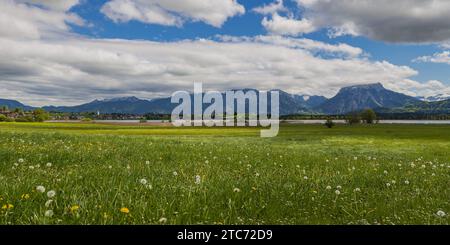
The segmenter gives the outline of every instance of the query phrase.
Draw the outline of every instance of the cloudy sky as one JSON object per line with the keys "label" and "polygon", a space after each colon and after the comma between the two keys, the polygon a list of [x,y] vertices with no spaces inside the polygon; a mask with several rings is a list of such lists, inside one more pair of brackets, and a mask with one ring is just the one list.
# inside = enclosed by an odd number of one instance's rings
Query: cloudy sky
{"label": "cloudy sky", "polygon": [[201,0],[0,0],[0,98],[17,100],[33,106],[50,105],[73,105],[97,99],[127,96],[150,98],[166,96],[177,90],[192,90],[194,82],[202,82],[207,90],[222,90],[234,88],[280,89],[299,94],[332,96],[343,86],[381,82],[388,88],[415,96],[450,95],[450,1],[444,0]]}

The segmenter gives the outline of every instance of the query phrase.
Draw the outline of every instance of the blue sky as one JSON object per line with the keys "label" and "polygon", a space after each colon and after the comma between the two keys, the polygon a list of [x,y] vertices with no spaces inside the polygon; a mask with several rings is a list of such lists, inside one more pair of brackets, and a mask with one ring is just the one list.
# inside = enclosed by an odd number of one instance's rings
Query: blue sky
{"label": "blue sky", "polygon": [[[244,15],[234,17],[225,22],[221,28],[217,28],[201,22],[187,22],[181,27],[170,27],[133,21],[125,23],[114,23],[99,11],[107,1],[86,1],[82,4],[73,8],[72,11],[76,13],[93,25],[89,27],[72,26],[75,32],[97,38],[144,39],[142,40],[163,41],[168,42],[186,39],[211,38],[217,35],[246,36],[267,35],[268,33],[261,24],[263,16],[250,10],[263,5],[272,3],[274,0],[259,0],[239,1],[240,4],[244,5],[247,11]],[[407,65],[419,71],[419,75],[411,77],[419,81],[425,82],[429,80],[439,80],[450,85],[450,70],[447,64],[440,64],[413,62],[415,58],[432,54],[442,51],[442,48],[435,44],[401,44],[372,40],[366,37],[352,36],[348,35],[339,37],[331,38],[327,35],[327,30],[322,30],[309,34],[305,34],[303,37],[334,44],[339,43],[346,43],[356,47],[359,47],[369,54],[369,58],[375,60],[386,60],[397,65]],[[290,8],[299,16],[301,16],[301,12],[292,1],[284,1],[285,5]]]}
{"label": "blue sky", "polygon": [[170,95],[174,90],[191,88],[194,81],[203,81],[207,88],[219,90],[242,87],[262,89],[282,89],[292,93],[332,96],[342,87],[358,84],[382,82],[387,88],[414,96],[431,96],[441,93],[450,97],[450,22],[450,2],[443,0],[399,1],[377,0],[352,1],[348,0],[210,0],[104,0],[98,1],[76,0],[55,1],[31,0],[7,0],[0,8],[0,48],[5,55],[0,60],[0,81],[3,86],[0,91],[12,98],[35,105],[58,104],[72,105],[94,99],[127,96],[150,98]]}

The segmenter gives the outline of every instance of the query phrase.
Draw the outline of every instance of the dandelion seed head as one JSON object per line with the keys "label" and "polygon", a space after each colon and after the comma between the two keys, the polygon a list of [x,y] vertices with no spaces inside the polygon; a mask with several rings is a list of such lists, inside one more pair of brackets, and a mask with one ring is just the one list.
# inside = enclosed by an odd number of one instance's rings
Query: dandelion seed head
{"label": "dandelion seed head", "polygon": [[167,218],[163,217],[159,219],[159,223],[163,224],[167,223]]}
{"label": "dandelion seed head", "polygon": [[336,195],[340,195],[342,193],[338,190],[336,190],[335,193]]}
{"label": "dandelion seed head", "polygon": [[441,218],[446,216],[447,215],[444,211],[440,210],[439,211],[438,210],[436,214],[438,217],[442,217]]}
{"label": "dandelion seed head", "polygon": [[45,216],[48,217],[52,217],[54,214],[53,210],[48,210],[46,211],[45,212]]}
{"label": "dandelion seed head", "polygon": [[52,168],[52,163],[48,162],[46,165],[46,167],[50,168],[51,166]]}
{"label": "dandelion seed head", "polygon": [[142,180],[141,178],[139,182],[143,185],[147,185],[147,183],[148,183],[146,179],[143,178]]}
{"label": "dandelion seed head", "polygon": [[195,184],[199,185],[201,182],[201,176],[200,175],[196,175],[195,178]]}
{"label": "dandelion seed head", "polygon": [[37,186],[36,189],[36,191],[40,193],[44,193],[45,191],[45,187],[43,186]]}
{"label": "dandelion seed head", "polygon": [[47,192],[47,196],[48,198],[52,198],[56,196],[56,192],[53,190],[51,190]]}
{"label": "dandelion seed head", "polygon": [[331,186],[327,186],[326,189],[327,190],[331,190],[333,188]]}
{"label": "dandelion seed head", "polygon": [[235,188],[234,187],[233,192],[238,193],[241,191],[239,188]]}

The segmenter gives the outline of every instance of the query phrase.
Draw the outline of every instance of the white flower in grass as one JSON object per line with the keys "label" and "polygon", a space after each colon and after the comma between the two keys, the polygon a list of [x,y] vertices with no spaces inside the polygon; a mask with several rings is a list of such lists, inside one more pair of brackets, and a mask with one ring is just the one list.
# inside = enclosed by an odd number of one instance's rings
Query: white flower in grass
{"label": "white flower in grass", "polygon": [[45,187],[43,186],[37,186],[36,189],[36,191],[40,193],[44,193],[45,191]]}
{"label": "white flower in grass", "polygon": [[239,188],[235,188],[234,187],[233,192],[238,193],[241,191]]}
{"label": "white flower in grass", "polygon": [[331,190],[333,188],[331,186],[327,186],[326,189],[327,190]]}
{"label": "white flower in grass", "polygon": [[173,173],[174,176],[178,176],[178,174],[175,170]]}
{"label": "white flower in grass", "polygon": [[163,217],[159,219],[159,223],[163,224],[167,223],[167,218]]}
{"label": "white flower in grass", "polygon": [[388,171],[384,170],[386,171],[382,172],[386,175],[388,174]]}
{"label": "white flower in grass", "polygon": [[24,161],[25,160],[21,158],[19,159],[18,160],[19,163],[23,163]]}
{"label": "white flower in grass", "polygon": [[342,189],[342,188],[339,184],[336,188],[339,190]]}
{"label": "white flower in grass", "polygon": [[20,165],[17,163],[12,164],[16,167],[18,167]]}
{"label": "white flower in grass", "polygon": [[45,207],[48,207],[46,208],[50,207],[53,202],[53,200],[49,199],[51,200],[49,200],[45,203]]}
{"label": "white flower in grass", "polygon": [[336,190],[335,193],[336,195],[340,195],[342,193],[338,190]]}
{"label": "white flower in grass", "polygon": [[392,185],[390,183],[386,183],[386,186],[389,187]]}
{"label": "white flower in grass", "polygon": [[148,165],[150,164],[150,161],[146,161],[145,164]]}
{"label": "white flower in grass", "polygon": [[46,167],[50,168],[51,166],[52,168],[52,163],[48,162],[46,165]]}
{"label": "white flower in grass", "polygon": [[53,190],[51,190],[47,192],[47,196],[48,198],[52,198],[56,196],[56,192]]}
{"label": "white flower in grass", "polygon": [[144,178],[142,180],[141,178],[139,182],[143,185],[147,185],[148,181]]}
{"label": "white flower in grass", "polygon": [[110,165],[107,167],[110,169],[114,168]]}
{"label": "white flower in grass", "polygon": [[407,180],[406,179],[404,183],[407,185],[409,185],[411,183]]}
{"label": "white flower in grass", "polygon": [[31,170],[34,170],[34,166],[29,166],[30,171]]}
{"label": "white flower in grass", "polygon": [[55,213],[51,210],[47,210],[46,212],[45,210],[45,216],[48,217],[52,217],[54,214]]}
{"label": "white flower in grass", "polygon": [[357,192],[361,192],[361,189],[359,188],[355,188],[354,191]]}
{"label": "white flower in grass", "polygon": [[199,185],[201,182],[201,176],[200,175],[196,175],[195,178],[195,184]]}
{"label": "white flower in grass", "polygon": [[308,176],[304,176],[304,178],[303,176],[304,180],[308,180]]}
{"label": "white flower in grass", "polygon": [[445,217],[447,215],[444,211],[440,210],[435,214],[439,217]]}

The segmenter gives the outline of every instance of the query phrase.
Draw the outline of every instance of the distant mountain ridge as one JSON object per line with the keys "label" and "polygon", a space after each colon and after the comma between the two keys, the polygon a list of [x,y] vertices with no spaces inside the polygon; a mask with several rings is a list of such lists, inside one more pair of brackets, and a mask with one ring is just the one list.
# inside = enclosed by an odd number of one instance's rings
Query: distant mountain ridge
{"label": "distant mountain ridge", "polygon": [[[280,96],[280,115],[306,114],[317,114],[340,115],[371,108],[378,112],[387,113],[427,113],[431,114],[446,113],[450,113],[450,100],[443,100],[435,102],[424,101],[420,99],[386,89],[381,83],[376,83],[372,84],[360,85],[346,87],[342,88],[333,98],[328,99],[322,96],[299,95],[291,94],[281,90],[271,90],[278,91]],[[122,97],[117,98],[98,100],[83,104],[74,106],[44,106],[42,108],[48,111],[57,112],[78,113],[85,112],[99,112],[103,114],[137,114],[141,115],[149,113],[162,114],[170,114],[177,105],[171,103],[171,97],[148,100],[140,99],[136,97]],[[20,108],[27,110],[37,109],[34,107],[28,106],[14,100],[8,100],[0,99],[0,106],[6,105],[9,109]],[[259,91],[252,89],[243,89],[244,92],[254,90],[259,97]],[[193,101],[193,96],[191,93],[191,98]],[[205,109],[208,105],[204,104]],[[225,98],[225,94],[221,95]]]}
{"label": "distant mountain ridge", "polygon": [[349,113],[350,112],[363,110],[369,108],[375,109],[384,108],[397,108],[401,107],[421,104],[422,102],[416,98],[392,91],[384,88],[384,86],[380,83],[374,83],[376,84],[359,85],[342,88],[335,97],[328,100],[316,108],[317,110],[326,114],[331,114],[336,115]]}
{"label": "distant mountain ridge", "polygon": [[28,110],[32,110],[36,108],[29,106],[23,104],[18,101],[14,100],[2,99],[0,99],[0,107],[6,106],[7,107],[10,109],[20,108],[21,109]]}

